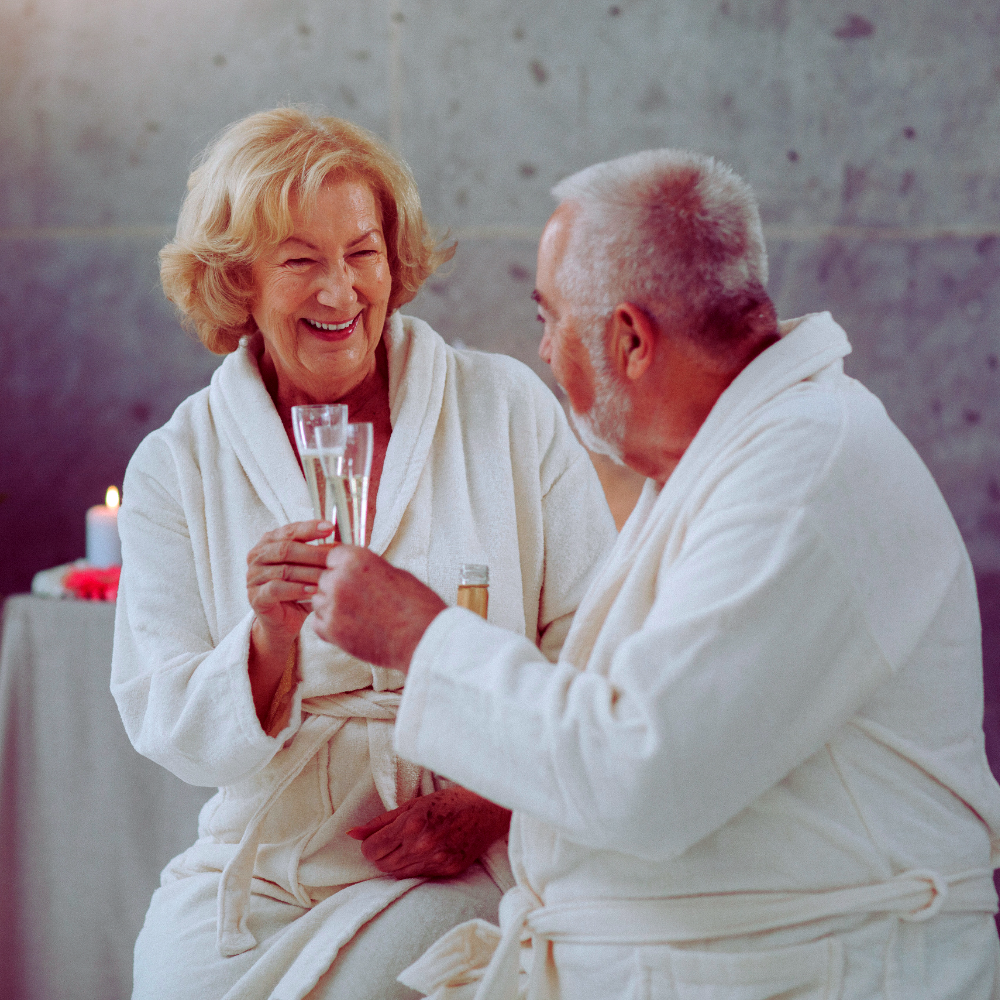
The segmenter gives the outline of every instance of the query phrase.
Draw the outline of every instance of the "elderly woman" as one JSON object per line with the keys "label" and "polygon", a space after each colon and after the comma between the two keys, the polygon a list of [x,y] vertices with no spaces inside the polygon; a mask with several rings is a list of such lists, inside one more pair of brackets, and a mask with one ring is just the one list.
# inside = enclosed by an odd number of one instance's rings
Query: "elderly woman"
{"label": "elderly woman", "polygon": [[506,811],[393,755],[392,725],[404,676],[357,660],[316,637],[308,606],[331,545],[333,525],[315,520],[290,430],[293,404],[346,403],[350,419],[375,425],[369,514],[370,548],[454,602],[460,563],[486,563],[490,569],[489,620],[527,634],[551,657],[557,653],[596,564],[613,539],[614,526],[596,476],[551,393],[525,367],[506,357],[452,350],[427,324],[396,312],[450,253],[429,235],[409,170],[371,135],[345,122],[283,109],[251,116],[229,128],[208,150],[190,180],[175,239],[161,253],[163,287],[211,351],[228,355],[206,388],[183,402],[167,424],[144,439],[128,467],[120,518],[124,563],[118,602],[112,689],[134,747],[190,783],[220,787],[201,812],[197,842],[166,867],[135,948],[135,998],[383,998],[415,996],[394,978],[448,927],[476,915],[495,920],[500,889],[506,887]]}

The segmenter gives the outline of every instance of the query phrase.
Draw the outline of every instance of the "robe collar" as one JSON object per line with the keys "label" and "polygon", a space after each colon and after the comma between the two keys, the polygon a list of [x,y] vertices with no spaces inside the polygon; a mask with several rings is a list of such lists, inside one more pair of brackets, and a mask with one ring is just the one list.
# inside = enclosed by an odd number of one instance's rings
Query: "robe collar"
{"label": "robe collar", "polygon": [[[415,490],[431,448],[443,401],[447,364],[445,344],[425,322],[393,312],[383,332],[388,355],[391,435],[378,491],[370,548],[378,554],[384,553],[392,541]],[[213,374],[209,395],[212,417],[220,434],[227,439],[258,497],[279,524],[312,519],[313,513],[306,482],[277,411],[262,380],[258,365],[260,341],[247,337]]]}

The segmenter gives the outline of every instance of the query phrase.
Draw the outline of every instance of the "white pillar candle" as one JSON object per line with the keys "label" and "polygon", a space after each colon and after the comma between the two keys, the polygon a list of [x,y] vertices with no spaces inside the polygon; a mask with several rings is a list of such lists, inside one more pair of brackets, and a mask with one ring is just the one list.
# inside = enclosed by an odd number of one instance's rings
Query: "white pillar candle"
{"label": "white pillar candle", "polygon": [[121,565],[121,549],[117,523],[119,500],[119,494],[116,487],[110,486],[107,492],[105,505],[99,505],[89,508],[86,514],[86,560],[91,566],[100,567]]}

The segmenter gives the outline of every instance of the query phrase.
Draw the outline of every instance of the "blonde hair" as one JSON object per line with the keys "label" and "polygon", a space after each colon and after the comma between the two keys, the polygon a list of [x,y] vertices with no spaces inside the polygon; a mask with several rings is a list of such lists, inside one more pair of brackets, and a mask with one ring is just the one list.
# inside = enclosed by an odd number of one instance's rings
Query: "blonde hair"
{"label": "blonde hair", "polygon": [[203,153],[188,182],[188,191],[180,212],[175,238],[159,252],[162,289],[208,349],[221,355],[235,350],[241,337],[258,329],[250,313],[253,295],[252,263],[264,252],[286,239],[292,233],[292,201],[308,210],[324,182],[333,175],[360,179],[368,184],[380,207],[392,281],[387,315],[413,298],[427,277],[454,255],[455,245],[443,246],[425,223],[416,186],[408,167],[370,132],[339,118],[314,115],[300,108],[286,107],[254,114],[229,126]]}

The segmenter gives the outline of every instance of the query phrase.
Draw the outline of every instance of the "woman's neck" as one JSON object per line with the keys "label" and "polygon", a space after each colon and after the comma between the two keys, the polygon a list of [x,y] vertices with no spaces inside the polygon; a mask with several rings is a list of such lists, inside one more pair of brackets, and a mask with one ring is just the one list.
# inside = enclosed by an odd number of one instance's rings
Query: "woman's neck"
{"label": "woman's neck", "polygon": [[291,417],[291,408],[296,405],[304,405],[328,403],[346,405],[350,422],[379,422],[379,415],[388,411],[388,362],[385,344],[382,340],[376,348],[372,370],[349,390],[334,398],[319,397],[298,387],[282,381],[265,347],[257,358],[262,379],[289,437],[293,440]]}

